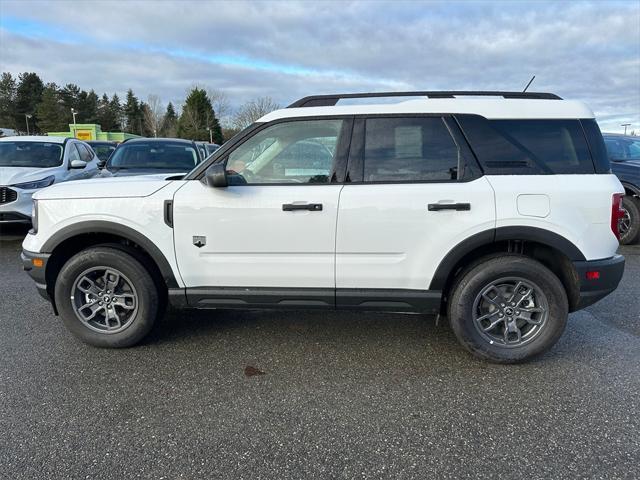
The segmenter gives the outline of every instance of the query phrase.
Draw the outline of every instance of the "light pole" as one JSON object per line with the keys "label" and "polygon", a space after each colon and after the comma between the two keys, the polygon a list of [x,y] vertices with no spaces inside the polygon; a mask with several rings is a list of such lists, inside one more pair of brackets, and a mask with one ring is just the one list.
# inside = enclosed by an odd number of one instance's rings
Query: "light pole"
{"label": "light pole", "polygon": [[29,128],[29,124],[28,119],[33,117],[32,116],[31,114],[25,114],[25,118],[27,131],[27,135],[30,135]]}
{"label": "light pole", "polygon": [[78,112],[73,108],[71,108],[71,112],[73,116],[74,134],[74,138],[75,138],[77,133],[76,120],[76,116]]}
{"label": "light pole", "polygon": [[631,125],[631,123],[624,123],[626,124],[622,124],[620,125],[624,127],[624,135],[626,135],[627,131],[627,127]]}
{"label": "light pole", "polygon": [[210,142],[208,143],[213,143],[212,136],[212,130],[210,126],[208,129],[210,136]]}

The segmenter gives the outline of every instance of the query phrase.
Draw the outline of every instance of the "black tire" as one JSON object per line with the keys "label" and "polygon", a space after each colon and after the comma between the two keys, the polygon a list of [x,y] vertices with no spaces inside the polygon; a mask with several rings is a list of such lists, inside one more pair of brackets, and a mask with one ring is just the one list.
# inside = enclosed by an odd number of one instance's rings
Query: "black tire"
{"label": "black tire", "polygon": [[[117,248],[98,246],[81,251],[70,259],[62,268],[56,281],[54,294],[57,308],[65,325],[77,338],[90,345],[109,348],[122,348],[134,345],[143,339],[151,330],[161,312],[159,307],[161,299],[156,285],[147,268],[131,254]],[[76,300],[78,291],[76,283],[88,271],[94,269],[97,275],[100,271],[100,266],[115,270],[133,289],[129,293],[135,293],[136,301],[131,303],[137,307],[130,313],[119,307],[118,312],[124,315],[129,315],[126,322],[122,322],[121,331],[107,332],[105,328],[101,332],[97,322],[83,322],[73,303],[77,301],[84,302],[84,300]],[[109,325],[109,320],[104,321],[104,316],[100,313],[95,317]],[[117,305],[112,304],[115,312]],[[100,297],[96,295],[91,299]],[[96,284],[100,281],[98,277]]]}
{"label": "black tire", "polygon": [[[462,273],[452,287],[448,305],[448,314],[451,326],[460,343],[478,358],[497,363],[517,363],[526,361],[549,350],[561,336],[566,325],[568,313],[568,301],[564,287],[556,275],[536,260],[519,255],[507,254],[499,256],[485,257],[472,265]],[[527,306],[535,300],[546,307],[546,314],[536,313],[527,313],[531,321],[542,321],[541,325],[534,328],[528,321],[516,320],[522,323],[522,331],[529,329],[529,338],[521,344],[501,344],[491,336],[502,328],[503,333],[506,329],[507,322],[499,319],[497,315],[484,322],[491,323],[498,320],[502,322],[489,332],[480,333],[485,324],[476,320],[482,317],[479,312],[480,306],[489,305],[490,311],[497,312],[502,318],[506,317],[502,298],[496,303],[488,304],[482,293],[495,284],[505,285],[510,282],[518,286],[518,279],[523,280],[534,288],[535,296],[526,297],[528,304],[519,308],[533,310]],[[510,337],[517,334],[507,333],[508,340],[514,340]],[[513,294],[507,290],[503,294]],[[541,315],[536,320],[533,315]]]}
{"label": "black tire", "polygon": [[628,219],[629,223],[628,228],[624,233],[621,229],[620,236],[620,244],[624,245],[635,244],[640,240],[640,200],[631,196],[627,195],[623,197],[622,202],[623,209],[628,213]]}

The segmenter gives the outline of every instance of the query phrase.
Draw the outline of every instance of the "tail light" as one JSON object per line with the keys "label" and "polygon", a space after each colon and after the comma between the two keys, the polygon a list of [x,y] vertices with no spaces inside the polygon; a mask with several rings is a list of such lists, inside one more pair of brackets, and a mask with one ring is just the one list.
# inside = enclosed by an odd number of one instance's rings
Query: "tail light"
{"label": "tail light", "polygon": [[619,227],[619,223],[624,215],[624,211],[622,207],[622,202],[623,194],[616,193],[612,195],[611,218],[611,229],[616,237],[616,238],[620,239]]}

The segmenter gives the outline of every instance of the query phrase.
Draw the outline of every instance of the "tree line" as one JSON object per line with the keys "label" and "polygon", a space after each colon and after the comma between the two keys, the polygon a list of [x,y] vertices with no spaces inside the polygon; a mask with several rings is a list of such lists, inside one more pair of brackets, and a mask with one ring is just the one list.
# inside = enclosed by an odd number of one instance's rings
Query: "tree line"
{"label": "tree line", "polygon": [[179,113],[171,101],[165,106],[159,96],[151,94],[142,102],[130,88],[122,102],[116,92],[110,95],[103,93],[101,97],[92,89],[87,91],[72,83],[61,86],[51,82],[45,84],[36,72],[26,72],[19,74],[16,79],[10,72],[3,72],[0,78],[0,127],[16,130],[20,134],[27,133],[27,128],[31,134],[67,131],[68,125],[73,123],[74,111],[76,123],[100,124],[102,131],[121,131],[147,137],[174,137],[202,141],[212,141],[220,144],[242,129],[279,106],[267,96],[248,101],[235,110],[231,108],[226,92],[194,86],[188,91]]}

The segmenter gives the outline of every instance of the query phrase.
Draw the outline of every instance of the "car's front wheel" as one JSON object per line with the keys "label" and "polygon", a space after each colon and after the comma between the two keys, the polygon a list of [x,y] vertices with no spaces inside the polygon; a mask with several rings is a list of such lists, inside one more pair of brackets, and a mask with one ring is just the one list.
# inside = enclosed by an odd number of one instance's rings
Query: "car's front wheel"
{"label": "car's front wheel", "polygon": [[96,346],[114,348],[131,346],[137,343],[150,332],[159,314],[159,297],[156,285],[144,264],[133,255],[116,248],[101,246],[87,249],[73,256],[61,269],[55,287],[55,301],[62,319],[68,329],[77,337],[86,343]]}
{"label": "car's front wheel", "polygon": [[536,260],[518,255],[506,254],[501,256],[490,257],[480,261],[463,272],[453,287],[448,306],[451,326],[461,344],[478,357],[497,363],[516,363],[528,360],[548,350],[560,337],[565,327],[568,314],[568,301],[564,287],[556,275]]}
{"label": "car's front wheel", "polygon": [[635,244],[640,240],[640,199],[639,199],[627,195],[623,197],[622,202],[623,215],[619,222],[619,228],[620,242],[622,245]]}

